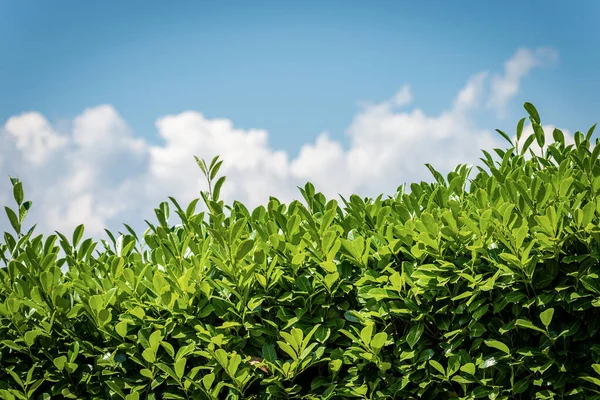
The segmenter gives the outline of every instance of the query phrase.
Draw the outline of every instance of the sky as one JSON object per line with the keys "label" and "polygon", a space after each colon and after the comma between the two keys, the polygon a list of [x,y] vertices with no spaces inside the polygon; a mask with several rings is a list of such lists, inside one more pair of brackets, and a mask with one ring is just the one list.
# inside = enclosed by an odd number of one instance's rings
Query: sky
{"label": "sky", "polygon": [[[600,3],[594,0],[541,2],[409,1],[243,1],[211,2],[105,1],[101,2],[21,0],[0,0],[0,205],[13,205],[9,176],[18,176],[23,182],[26,195],[34,204],[27,223],[37,223],[39,232],[59,231],[68,234],[82,222],[88,235],[101,237],[104,229],[121,230],[123,222],[144,231],[144,218],[154,222],[153,209],[172,195],[184,206],[207,187],[193,156],[209,159],[220,154],[227,179],[221,195],[228,204],[239,199],[251,208],[267,202],[270,195],[286,202],[301,197],[297,187],[310,181],[328,197],[393,195],[401,184],[432,180],[425,162],[446,174],[460,164],[476,164],[482,151],[508,145],[493,131],[497,128],[514,135],[516,122],[525,115],[523,102],[532,102],[540,112],[547,135],[557,126],[571,138],[575,130],[585,131],[599,120]],[[5,217],[1,217],[0,232],[10,228]]]}

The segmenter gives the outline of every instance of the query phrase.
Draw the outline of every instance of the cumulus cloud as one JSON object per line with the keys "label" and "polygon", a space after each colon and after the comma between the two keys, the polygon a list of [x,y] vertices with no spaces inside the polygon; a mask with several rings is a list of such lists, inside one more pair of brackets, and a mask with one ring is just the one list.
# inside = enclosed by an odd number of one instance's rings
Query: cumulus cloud
{"label": "cumulus cloud", "polygon": [[50,156],[61,148],[65,146],[68,140],[67,138],[56,133],[49,123],[40,113],[34,112],[28,112],[20,115],[9,118],[5,125],[4,130],[9,137],[14,140],[14,145],[22,154],[25,161],[36,166],[40,166],[45,164]]}
{"label": "cumulus cloud", "polygon": [[[105,227],[116,231],[124,221],[138,229],[145,229],[144,219],[153,220],[153,208],[172,195],[183,205],[197,197],[206,184],[193,156],[209,160],[219,154],[224,162],[220,171],[228,177],[221,193],[226,202],[240,200],[250,207],[265,203],[271,195],[285,201],[300,197],[297,188],[309,181],[328,196],[358,194],[372,197],[381,193],[392,195],[404,183],[432,179],[424,163],[429,163],[442,172],[448,172],[459,164],[476,163],[482,150],[504,145],[490,127],[479,127],[474,121],[483,103],[500,112],[520,88],[520,80],[531,70],[557,57],[552,49],[518,50],[506,63],[503,75],[491,75],[486,71],[474,73],[456,95],[449,107],[438,115],[431,115],[412,105],[413,95],[410,85],[405,85],[387,100],[362,105],[349,124],[343,141],[333,140],[325,131],[312,143],[305,143],[296,158],[270,145],[268,132],[261,129],[244,129],[225,119],[209,119],[195,110],[157,118],[156,127],[160,141],[152,145],[135,135],[112,106],[102,105],[85,110],[59,133],[58,128],[39,113],[27,113],[10,118],[0,129],[0,175],[18,176],[24,181],[27,197],[34,200],[33,218],[45,233],[55,230],[69,233],[78,223],[85,223],[87,234],[100,236]],[[10,185],[7,179],[0,182],[0,200],[5,204],[9,200]],[[8,228],[7,224],[0,222],[0,228]]]}
{"label": "cumulus cloud", "polygon": [[[135,199],[136,190],[142,187],[147,165],[147,146],[143,139],[134,137],[124,121],[112,106],[103,105],[87,109],[73,120],[69,134],[59,134],[45,117],[37,113],[27,113],[10,118],[4,126],[2,140],[4,155],[7,159],[2,167],[2,175],[18,176],[24,183],[27,196],[34,201],[32,216],[46,232],[54,230],[69,231],[79,224],[84,222],[89,233],[97,235],[102,232],[112,218],[135,207],[145,200],[143,194]],[[6,179],[0,182],[0,192],[4,194],[3,204],[9,204],[6,193],[10,193],[10,182]]]}
{"label": "cumulus cloud", "polygon": [[521,80],[533,69],[537,67],[552,65],[558,60],[558,53],[555,49],[548,47],[543,47],[534,50],[526,49],[520,49],[504,64],[504,75],[496,74],[492,77],[491,84],[491,94],[487,104],[489,108],[495,109],[500,116],[504,115],[506,105],[510,99],[518,93]]}

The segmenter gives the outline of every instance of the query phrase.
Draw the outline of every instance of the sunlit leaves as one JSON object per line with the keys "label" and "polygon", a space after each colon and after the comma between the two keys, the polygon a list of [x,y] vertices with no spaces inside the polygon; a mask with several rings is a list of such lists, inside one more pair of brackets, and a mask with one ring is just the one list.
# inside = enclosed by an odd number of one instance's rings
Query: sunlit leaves
{"label": "sunlit leaves", "polygon": [[[599,231],[600,193],[600,146],[592,146],[593,129],[575,134],[575,145],[567,146],[564,132],[553,130],[554,143],[547,143],[537,110],[525,104],[534,133],[523,138],[525,117],[518,122],[514,147],[510,135],[498,130],[511,147],[483,151],[483,166],[473,170],[463,164],[445,175],[426,164],[433,176],[431,182],[412,183],[390,196],[328,199],[310,183],[299,189],[303,200],[284,204],[272,196],[267,204],[250,211],[238,201],[229,205],[218,198],[226,177],[218,175],[225,163],[215,156],[210,162],[196,159],[209,188],[184,208],[173,197],[157,206],[156,220],[142,236],[125,224],[126,233],[106,232],[107,240],[84,239],[84,225],[77,226],[69,237],[58,232],[45,239],[24,228],[31,201],[25,201],[22,182],[12,177],[14,203],[4,210],[13,231],[5,233],[0,248],[0,359],[0,398],[200,398],[517,398],[552,398],[571,394],[593,399],[600,381],[597,310],[600,306]],[[544,149],[541,156],[528,150],[534,141]]]}

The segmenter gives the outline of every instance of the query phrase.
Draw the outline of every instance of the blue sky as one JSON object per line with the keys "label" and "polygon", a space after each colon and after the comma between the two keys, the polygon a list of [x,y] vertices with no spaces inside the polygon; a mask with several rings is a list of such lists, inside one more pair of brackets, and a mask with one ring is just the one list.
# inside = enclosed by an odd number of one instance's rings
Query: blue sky
{"label": "blue sky", "polygon": [[600,3],[596,1],[563,2],[397,1],[216,2],[68,1],[0,1],[0,51],[4,54],[0,77],[0,121],[24,111],[37,110],[51,119],[72,118],[84,108],[106,103],[114,105],[136,133],[152,139],[156,138],[154,123],[159,116],[194,109],[210,117],[227,117],[241,127],[260,127],[269,130],[272,145],[296,153],[302,143],[327,129],[334,138],[341,138],[360,101],[377,101],[391,96],[403,83],[411,83],[415,93],[415,104],[434,114],[443,110],[472,71],[501,68],[504,61],[519,47],[553,46],[561,55],[557,65],[526,81],[518,98],[509,108],[506,122],[489,120],[497,125],[511,124],[522,114],[520,106],[525,100],[533,101],[544,115],[551,116],[573,130],[592,124],[597,116],[600,81],[597,74],[600,60]]}
{"label": "blue sky", "polygon": [[[544,121],[569,131],[584,130],[599,120],[600,5],[599,1],[555,2],[344,1],[170,2],[146,1],[0,1],[0,140],[7,154],[0,153],[0,175],[19,174],[41,203],[38,217],[49,224],[70,220],[65,229],[96,214],[90,225],[97,227],[139,216],[132,209],[150,209],[169,195],[193,196],[184,183],[193,176],[184,175],[178,186],[168,178],[168,171],[195,174],[192,154],[210,156],[217,152],[228,158],[229,196],[257,203],[269,193],[288,198],[297,181],[312,180],[334,194],[349,191],[362,193],[391,192],[401,183],[426,178],[412,165],[381,163],[374,173],[348,178],[367,158],[380,151],[372,143],[393,142],[408,155],[417,154],[409,163],[426,163],[475,162],[478,152],[464,153],[460,147],[450,156],[444,152],[464,128],[481,140],[497,127],[512,133],[526,100],[535,103]],[[480,96],[471,102],[468,115],[452,111],[458,94],[481,72]],[[97,147],[94,137],[113,146],[104,156],[85,152],[85,145]],[[455,127],[415,143],[413,135],[429,135],[428,129],[446,124]],[[137,193],[141,200],[105,204],[118,193]],[[46,210],[41,199],[53,198],[63,208]],[[8,187],[0,181],[0,200],[7,200]],[[511,78],[505,63],[512,60],[517,74]],[[220,138],[209,146],[202,134]],[[170,157],[185,159],[189,164],[175,165]],[[155,188],[162,180],[168,181],[163,192]],[[217,119],[231,123],[226,127],[212,123]],[[186,138],[190,138],[189,154],[184,152]],[[76,185],[93,179],[93,187]],[[407,98],[393,103],[398,92]],[[341,179],[355,184],[335,186]],[[481,145],[496,143],[487,136]],[[385,171],[399,179],[382,178]],[[346,166],[333,173],[340,161]],[[464,136],[465,145],[476,143]],[[69,198],[58,195],[69,191]]]}

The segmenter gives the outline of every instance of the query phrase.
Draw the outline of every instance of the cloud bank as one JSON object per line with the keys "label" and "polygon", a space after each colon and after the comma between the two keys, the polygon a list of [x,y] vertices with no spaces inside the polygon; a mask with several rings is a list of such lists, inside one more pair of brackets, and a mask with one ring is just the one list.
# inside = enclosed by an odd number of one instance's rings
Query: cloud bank
{"label": "cloud bank", "polygon": [[[37,223],[41,232],[48,233],[56,230],[68,234],[80,223],[86,224],[86,235],[103,236],[103,229],[122,230],[122,222],[141,230],[145,229],[144,219],[153,220],[153,208],[172,195],[183,205],[197,197],[206,184],[193,156],[209,159],[219,154],[224,161],[220,172],[228,177],[220,196],[228,203],[238,199],[250,207],[265,203],[271,195],[287,202],[300,196],[297,187],[309,181],[329,197],[353,194],[373,196],[383,193],[391,195],[404,183],[432,179],[424,163],[429,163],[442,172],[448,172],[459,164],[476,163],[483,149],[505,146],[490,127],[477,127],[474,119],[482,109],[491,109],[501,115],[509,101],[518,93],[521,80],[533,69],[551,64],[558,58],[554,49],[519,49],[505,64],[503,73],[491,75],[486,71],[474,73],[457,95],[448,109],[438,115],[428,115],[419,108],[408,109],[414,99],[410,85],[405,85],[388,100],[362,106],[347,127],[345,143],[333,140],[324,132],[312,143],[304,144],[296,158],[269,145],[269,132],[259,129],[241,129],[228,119],[208,119],[199,112],[189,111],[157,118],[156,128],[162,143],[152,145],[132,132],[113,106],[103,105],[87,109],[71,121],[68,128],[60,128],[36,111],[13,116],[0,128],[0,176],[18,176],[24,183],[27,198],[35,202],[28,221]],[[7,178],[0,180],[0,203],[12,205],[10,183]],[[8,223],[0,218],[0,232],[8,228]]]}

